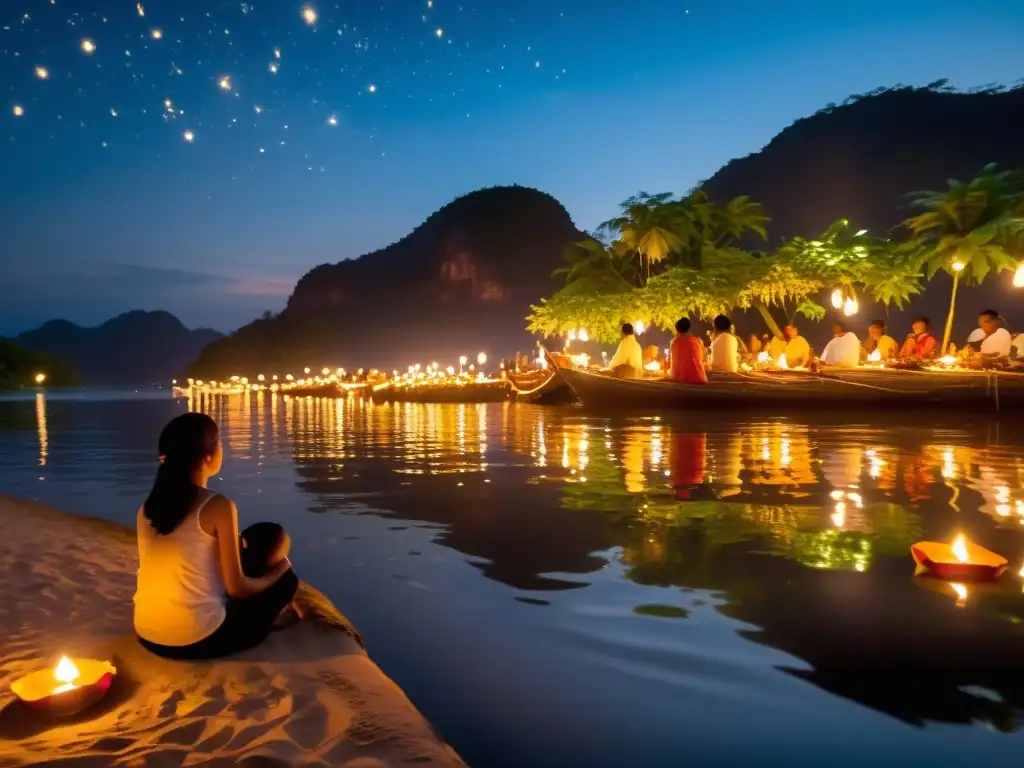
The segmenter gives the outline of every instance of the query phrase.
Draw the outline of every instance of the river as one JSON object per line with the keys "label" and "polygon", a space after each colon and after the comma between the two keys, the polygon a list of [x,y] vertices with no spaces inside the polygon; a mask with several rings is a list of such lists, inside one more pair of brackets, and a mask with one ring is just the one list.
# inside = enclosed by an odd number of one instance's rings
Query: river
{"label": "river", "polygon": [[[156,471],[156,438],[165,421],[189,408],[209,412],[221,426],[226,460],[215,486],[237,500],[243,525],[263,519],[279,520],[291,531],[298,573],[325,592],[364,634],[370,653],[471,766],[655,766],[705,762],[816,764],[1013,762],[1022,750],[1024,602],[1019,571],[1024,560],[1024,431],[1004,416],[947,422],[856,413],[832,419],[715,414],[607,417],[577,410],[504,404],[375,406],[356,398],[341,401],[232,396],[174,401],[166,394],[102,392],[15,396],[0,400],[0,491],[130,525]],[[948,540],[959,532],[1009,558],[1011,566],[998,585],[967,588],[966,600],[944,583],[914,578],[909,546],[922,538]]]}

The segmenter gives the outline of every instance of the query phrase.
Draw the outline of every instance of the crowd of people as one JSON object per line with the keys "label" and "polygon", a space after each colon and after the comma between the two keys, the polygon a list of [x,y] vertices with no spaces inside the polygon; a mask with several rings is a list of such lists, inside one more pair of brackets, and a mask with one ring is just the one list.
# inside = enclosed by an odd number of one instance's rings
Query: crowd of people
{"label": "crowd of people", "polygon": [[[703,384],[708,382],[708,372],[736,373],[744,363],[752,365],[767,364],[782,368],[814,368],[818,366],[845,368],[854,368],[866,362],[925,361],[943,355],[939,341],[933,333],[930,318],[922,316],[913,320],[910,331],[901,345],[888,332],[887,323],[882,320],[872,322],[863,343],[842,319],[832,323],[833,336],[818,356],[793,322],[785,326],[780,335],[751,336],[746,344],[736,334],[732,320],[723,314],[713,319],[710,343],[707,347],[699,336],[693,334],[691,321],[684,317],[677,321],[667,360],[662,367],[657,347],[642,348],[632,325],[627,323],[622,326],[622,339],[608,366],[615,375],[626,378],[640,376],[653,360],[659,362],[658,369],[664,367],[671,379],[684,383]],[[967,367],[980,367],[990,360],[1006,359],[1024,359],[1024,332],[1014,337],[1005,326],[997,310],[986,309],[978,316],[978,327],[971,333],[958,357]],[[947,354],[956,354],[956,348],[951,344]]]}

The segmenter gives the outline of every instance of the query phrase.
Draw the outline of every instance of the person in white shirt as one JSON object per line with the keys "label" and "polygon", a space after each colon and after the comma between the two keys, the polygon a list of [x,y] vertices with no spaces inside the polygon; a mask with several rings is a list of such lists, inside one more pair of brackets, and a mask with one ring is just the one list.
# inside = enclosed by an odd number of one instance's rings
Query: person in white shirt
{"label": "person in white shirt", "polygon": [[612,373],[622,378],[632,378],[642,375],[643,366],[642,359],[642,349],[636,338],[633,326],[628,322],[622,325],[623,337],[614,355],[609,364]]}
{"label": "person in white shirt", "polygon": [[711,345],[711,356],[710,371],[733,373],[738,372],[738,342],[736,336],[731,332],[732,324],[730,319],[722,314],[714,319],[713,324],[715,332]]}
{"label": "person in white shirt", "polygon": [[825,365],[848,368],[858,367],[860,357],[860,341],[853,332],[847,330],[843,324],[837,321],[833,323],[834,338],[829,341],[821,355],[820,362]]}
{"label": "person in white shirt", "polygon": [[968,343],[974,347],[982,356],[991,357],[1009,356],[1013,341],[1009,331],[999,326],[999,313],[991,309],[987,309],[980,313],[978,321],[978,327],[968,338]]}

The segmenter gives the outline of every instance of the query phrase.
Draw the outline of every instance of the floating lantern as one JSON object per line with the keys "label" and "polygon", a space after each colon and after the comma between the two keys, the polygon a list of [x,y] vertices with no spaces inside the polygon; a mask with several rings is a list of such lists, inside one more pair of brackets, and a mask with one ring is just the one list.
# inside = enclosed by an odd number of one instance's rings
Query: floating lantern
{"label": "floating lantern", "polygon": [[911,546],[911,554],[919,568],[931,573],[939,578],[950,581],[989,581],[997,579],[1007,567],[1007,559],[976,544],[969,543],[961,533],[951,545],[938,542],[919,542]]}
{"label": "floating lantern", "polygon": [[116,673],[115,667],[108,661],[89,659],[72,659],[62,655],[54,667],[37,671],[15,681],[11,685],[11,690],[20,701],[29,707],[60,717],[67,717],[78,713],[102,699],[109,690]]}

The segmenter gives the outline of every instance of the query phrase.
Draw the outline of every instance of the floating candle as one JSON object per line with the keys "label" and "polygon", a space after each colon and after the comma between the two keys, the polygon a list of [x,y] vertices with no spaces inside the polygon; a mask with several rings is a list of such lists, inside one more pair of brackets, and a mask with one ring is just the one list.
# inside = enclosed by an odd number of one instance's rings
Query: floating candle
{"label": "floating candle", "polygon": [[911,546],[911,554],[919,568],[929,572],[942,579],[959,582],[966,581],[983,581],[997,579],[1006,568],[1008,562],[1005,558],[978,545],[968,542],[964,535],[960,533],[951,545],[938,542],[919,542]]}

